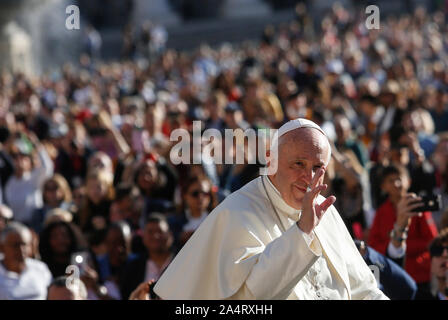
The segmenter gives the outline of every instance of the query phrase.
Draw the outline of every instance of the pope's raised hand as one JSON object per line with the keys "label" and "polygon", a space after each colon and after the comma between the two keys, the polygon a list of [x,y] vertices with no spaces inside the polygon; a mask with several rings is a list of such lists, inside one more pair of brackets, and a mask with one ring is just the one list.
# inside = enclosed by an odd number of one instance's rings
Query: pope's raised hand
{"label": "pope's raised hand", "polygon": [[316,200],[318,195],[329,187],[325,184],[323,184],[323,180],[325,172],[324,168],[319,168],[316,172],[306,192],[302,201],[302,213],[300,219],[297,223],[297,225],[301,230],[307,234],[310,234],[319,223],[327,209],[336,201],[336,196],[330,196],[324,200],[321,204],[318,204]]}

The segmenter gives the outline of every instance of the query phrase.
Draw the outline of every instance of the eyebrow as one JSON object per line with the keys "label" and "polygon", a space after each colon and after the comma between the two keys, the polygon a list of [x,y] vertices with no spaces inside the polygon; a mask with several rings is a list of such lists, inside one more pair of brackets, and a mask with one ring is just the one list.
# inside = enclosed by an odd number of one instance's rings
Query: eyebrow
{"label": "eyebrow", "polygon": [[[298,161],[310,161],[310,160],[303,158],[296,158],[290,161],[292,164],[294,161],[294,163]],[[322,162],[320,162],[314,165],[312,166],[324,166],[326,165]]]}

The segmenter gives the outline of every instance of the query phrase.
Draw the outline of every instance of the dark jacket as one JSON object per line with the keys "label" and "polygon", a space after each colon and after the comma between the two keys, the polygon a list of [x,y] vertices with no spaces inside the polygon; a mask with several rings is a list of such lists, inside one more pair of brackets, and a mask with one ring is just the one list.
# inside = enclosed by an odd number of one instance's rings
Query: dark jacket
{"label": "dark jacket", "polygon": [[366,247],[366,254],[364,259],[368,266],[377,266],[379,270],[380,289],[392,300],[413,300],[417,291],[417,287],[416,283],[406,271],[393,261],[370,247]]}
{"label": "dark jacket", "polygon": [[120,280],[120,288],[121,296],[123,300],[128,300],[130,295],[137,287],[139,285],[144,281],[145,277],[146,268],[146,264],[148,257],[147,253],[144,253],[131,260],[126,263],[124,270],[123,275]]}

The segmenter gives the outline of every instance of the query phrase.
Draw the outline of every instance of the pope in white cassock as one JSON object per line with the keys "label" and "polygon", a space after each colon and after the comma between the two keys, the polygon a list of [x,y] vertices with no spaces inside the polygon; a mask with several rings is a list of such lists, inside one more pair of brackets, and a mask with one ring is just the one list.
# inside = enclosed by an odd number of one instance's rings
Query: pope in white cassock
{"label": "pope in white cassock", "polygon": [[331,148],[325,133],[314,122],[300,118],[288,122],[279,129],[272,143],[271,161],[277,160],[278,167],[271,165],[269,175],[256,178],[228,197],[214,209],[193,235],[166,270],[155,286],[155,292],[163,299],[388,299],[377,287],[376,279],[358,251],[338,212],[332,205],[337,199],[333,196],[326,198],[319,194],[328,187],[323,182],[325,170],[331,158]]}

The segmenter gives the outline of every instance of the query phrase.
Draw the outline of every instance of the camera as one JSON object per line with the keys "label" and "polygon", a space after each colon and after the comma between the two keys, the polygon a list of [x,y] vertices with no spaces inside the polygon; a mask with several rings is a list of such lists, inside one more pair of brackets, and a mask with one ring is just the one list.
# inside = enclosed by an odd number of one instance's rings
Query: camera
{"label": "camera", "polygon": [[422,200],[418,202],[422,204],[422,205],[418,207],[413,209],[412,212],[436,211],[439,211],[442,206],[441,199],[441,195],[431,194],[433,195],[425,195],[421,197],[423,199]]}

